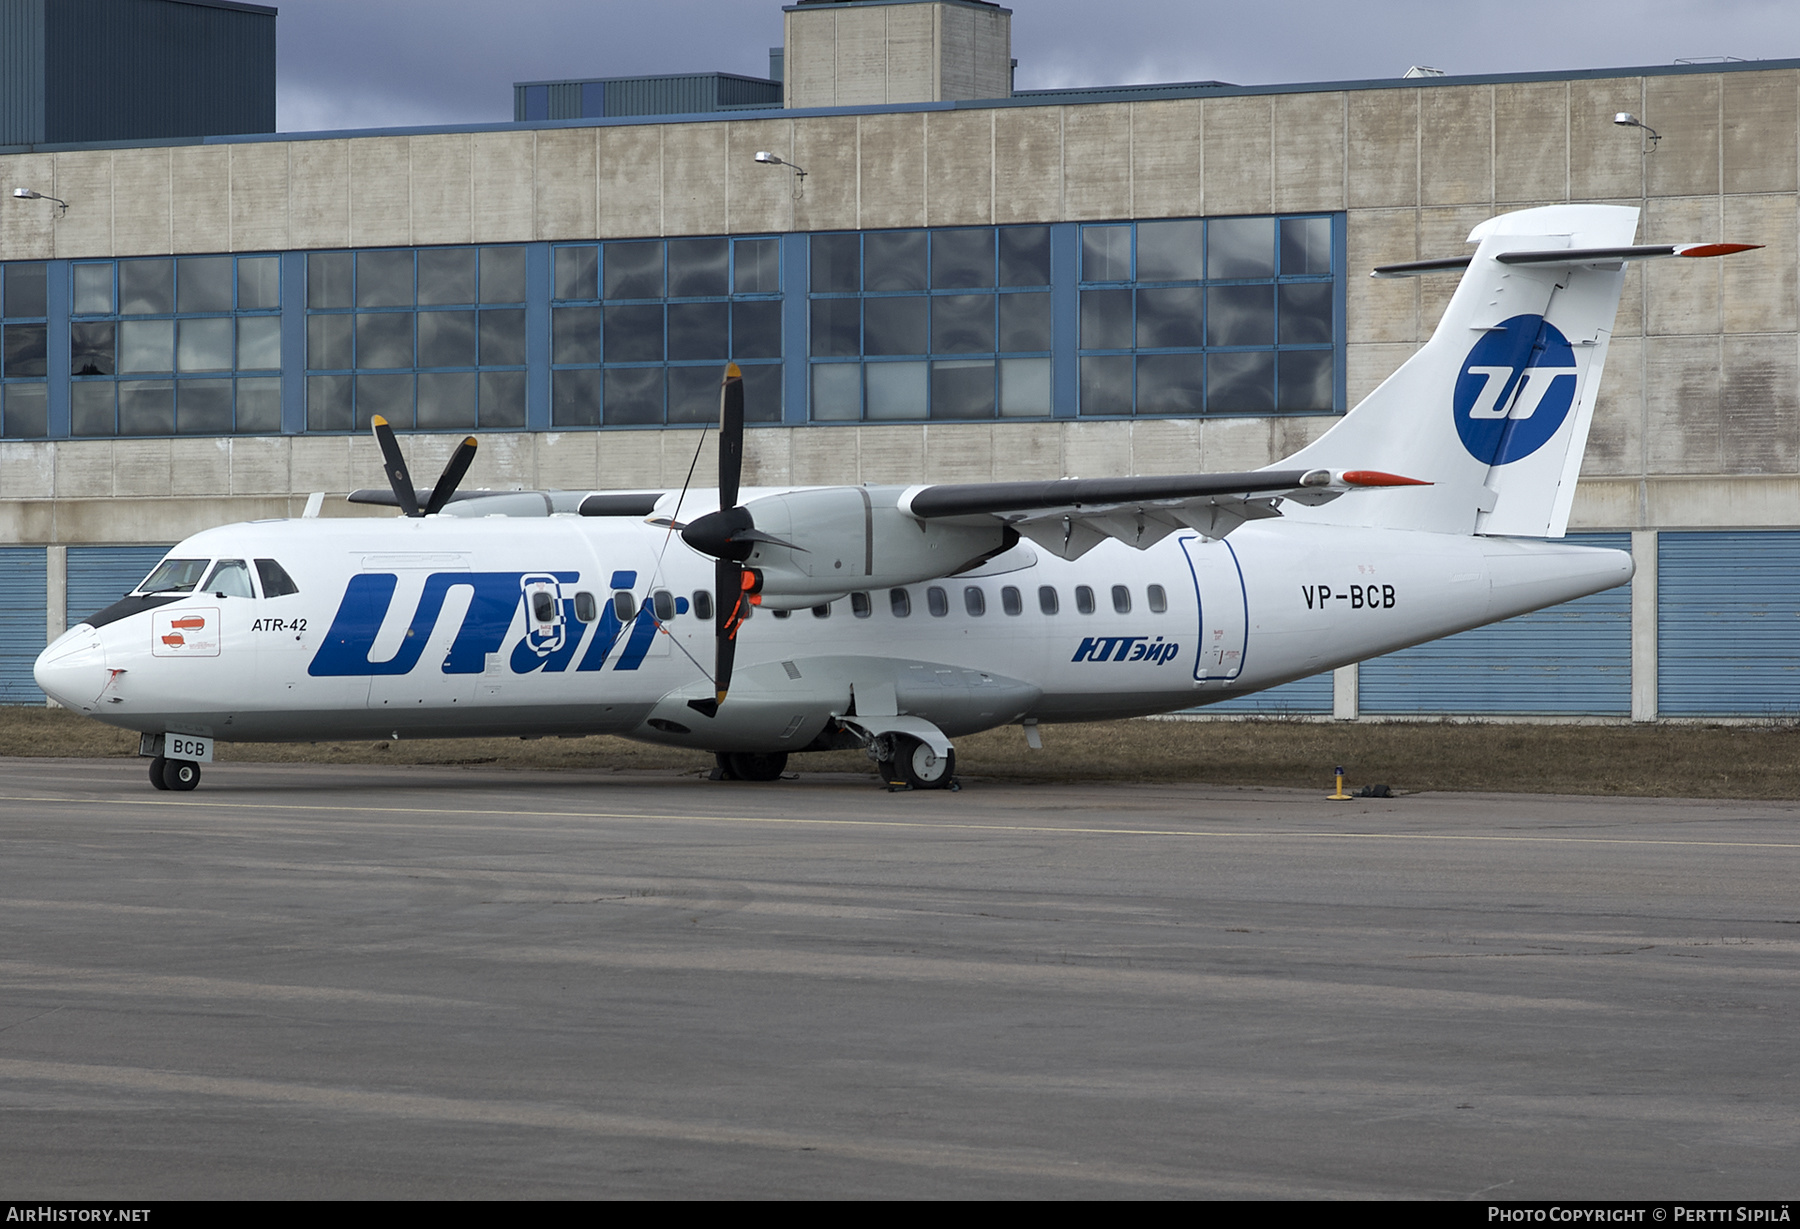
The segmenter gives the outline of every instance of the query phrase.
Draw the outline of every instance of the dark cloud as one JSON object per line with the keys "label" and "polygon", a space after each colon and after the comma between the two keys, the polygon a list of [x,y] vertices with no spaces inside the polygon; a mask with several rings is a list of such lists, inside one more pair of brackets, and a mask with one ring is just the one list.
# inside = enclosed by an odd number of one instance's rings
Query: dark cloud
{"label": "dark cloud", "polygon": [[[1800,18],[1790,0],[1526,0],[1482,5],[1447,5],[1438,0],[1367,0],[1358,5],[1301,0],[1250,5],[1203,0],[1021,0],[1011,5],[1019,88],[1212,79],[1251,84],[1393,77],[1420,63],[1458,74],[1667,64],[1679,58],[1730,55],[1748,58],[1800,57]],[[782,9],[777,0],[664,0],[641,4],[571,0],[519,0],[505,7],[473,0],[288,0],[280,5],[280,127],[285,130],[510,120],[514,81],[712,71],[766,75],[768,48],[782,43]]]}

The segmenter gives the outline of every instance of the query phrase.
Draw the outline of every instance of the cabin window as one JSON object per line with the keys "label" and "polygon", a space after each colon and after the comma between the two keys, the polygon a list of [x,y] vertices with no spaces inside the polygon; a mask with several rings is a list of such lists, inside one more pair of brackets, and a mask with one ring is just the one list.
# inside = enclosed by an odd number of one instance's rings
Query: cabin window
{"label": "cabin window", "polygon": [[813,606],[811,610],[814,617],[820,619],[828,618],[831,613],[831,608],[829,603]]}
{"label": "cabin window", "polygon": [[1019,616],[1022,612],[1022,598],[1019,590],[1012,586],[1005,586],[1002,590],[1002,607],[1005,614],[1009,616]]}
{"label": "cabin window", "polygon": [[673,619],[676,613],[676,605],[674,595],[668,590],[655,590],[652,596],[653,607],[656,619],[661,622],[667,622]]}
{"label": "cabin window", "polygon": [[141,594],[164,593],[187,593],[192,591],[199,580],[205,573],[209,559],[177,559],[164,559],[139,586],[137,592]]}
{"label": "cabin window", "polygon": [[1059,610],[1059,601],[1057,591],[1053,586],[1039,586],[1038,593],[1040,611],[1046,615],[1056,615]]}
{"label": "cabin window", "polygon": [[851,607],[854,617],[865,619],[871,617],[872,607],[870,596],[867,592],[855,592],[850,595]]}
{"label": "cabin window", "polygon": [[947,615],[949,607],[946,591],[940,587],[934,586],[927,589],[928,608],[930,614],[934,617],[943,617]]}
{"label": "cabin window", "polygon": [[895,588],[890,590],[890,605],[892,614],[898,618],[904,618],[909,616],[911,612],[911,606],[909,592],[902,588]]}
{"label": "cabin window", "polygon": [[710,620],[714,618],[714,613],[711,594],[706,590],[694,591],[692,598],[692,610],[696,617],[702,620]]}
{"label": "cabin window", "polygon": [[615,590],[612,599],[615,616],[621,623],[629,622],[636,617],[637,605],[634,594],[628,590]]}
{"label": "cabin window", "polygon": [[556,621],[556,603],[552,593],[545,589],[536,589],[530,593],[533,618],[538,624],[550,624]]}
{"label": "cabin window", "polygon": [[202,589],[220,596],[243,597],[254,597],[248,567],[244,560],[219,560]]}
{"label": "cabin window", "polygon": [[270,559],[256,559],[255,564],[264,597],[269,598],[298,594],[298,587],[285,570],[277,561]]}
{"label": "cabin window", "polygon": [[1090,587],[1083,585],[1075,588],[1076,604],[1078,612],[1084,615],[1092,615],[1095,611],[1095,600],[1093,591]]}
{"label": "cabin window", "polygon": [[591,592],[582,591],[575,594],[575,613],[577,620],[583,623],[590,623],[595,620],[597,613],[597,605],[595,597]]}
{"label": "cabin window", "polygon": [[1112,602],[1115,612],[1121,614],[1130,614],[1132,606],[1131,596],[1128,586],[1122,585],[1113,585],[1111,591]]}
{"label": "cabin window", "polygon": [[1166,594],[1163,586],[1153,584],[1148,587],[1147,594],[1149,609],[1154,613],[1165,613],[1167,609],[1167,603]]}
{"label": "cabin window", "polygon": [[986,607],[984,590],[975,586],[969,586],[964,589],[965,609],[970,616],[978,617],[984,615]]}
{"label": "cabin window", "polygon": [[784,620],[790,618],[792,613],[790,610],[783,609],[773,610],[772,614],[775,618]]}

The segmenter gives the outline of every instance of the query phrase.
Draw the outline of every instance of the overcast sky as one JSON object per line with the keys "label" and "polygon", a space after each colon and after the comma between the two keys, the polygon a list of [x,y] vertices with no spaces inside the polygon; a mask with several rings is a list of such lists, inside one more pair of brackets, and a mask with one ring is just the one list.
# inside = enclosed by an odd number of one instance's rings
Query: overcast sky
{"label": "overcast sky", "polygon": [[[1514,0],[1476,5],[1435,0],[1264,0],[1259,4],[1204,0],[1019,0],[1011,6],[1019,89],[1197,80],[1258,84],[1395,77],[1416,63],[1459,74],[1655,65],[1691,57],[1800,58],[1800,5],[1793,0]],[[767,49],[783,41],[780,0],[511,0],[279,0],[278,128],[285,131],[511,120],[514,81],[712,71],[767,76]]]}

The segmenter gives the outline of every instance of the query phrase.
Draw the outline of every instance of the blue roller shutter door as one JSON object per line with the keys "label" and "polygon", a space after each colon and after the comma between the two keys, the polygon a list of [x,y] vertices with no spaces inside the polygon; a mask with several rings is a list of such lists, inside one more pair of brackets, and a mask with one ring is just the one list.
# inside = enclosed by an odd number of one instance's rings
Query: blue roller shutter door
{"label": "blue roller shutter door", "polygon": [[[1415,714],[1629,716],[1631,683],[1630,585],[1623,585],[1588,597],[1374,659],[1361,665],[1359,685],[1360,712],[1367,714],[1400,715]],[[1629,550],[1629,533],[1569,535],[1570,544]]]}
{"label": "blue roller shutter door", "polygon": [[46,550],[41,547],[0,547],[0,703],[11,705],[43,705],[46,699],[33,680],[32,666],[46,644]]}
{"label": "blue roller shutter door", "polygon": [[1658,596],[1658,701],[1661,716],[1752,716],[1790,718],[1800,714],[1800,532],[1746,532],[1662,533],[1659,539]]}
{"label": "blue roller shutter door", "polygon": [[106,547],[69,547],[67,554],[67,575],[66,626],[73,626],[92,614],[114,603],[134,588],[169,550],[168,546],[110,546]]}

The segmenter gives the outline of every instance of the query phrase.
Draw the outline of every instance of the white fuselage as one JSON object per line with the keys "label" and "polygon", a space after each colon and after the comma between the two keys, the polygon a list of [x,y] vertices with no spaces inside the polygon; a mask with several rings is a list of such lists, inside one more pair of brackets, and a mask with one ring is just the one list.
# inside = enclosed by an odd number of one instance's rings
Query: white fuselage
{"label": "white fuselage", "polygon": [[1272,521],[1244,525],[1223,542],[1182,532],[1142,552],[1109,540],[1072,563],[1023,544],[968,574],[853,596],[783,616],[761,609],[739,631],[735,682],[716,718],[700,717],[686,701],[710,695],[715,623],[695,597],[712,589],[714,564],[665,530],[634,519],[558,516],[536,519],[447,517],[281,521],[228,526],[189,537],[170,558],[277,560],[299,590],[281,597],[189,593],[96,627],[81,623],[44,651],[37,681],[56,701],[122,727],[248,741],[611,733],[713,750],[796,751],[811,745],[864,696],[930,722],[951,736],[1010,722],[1095,720],[1192,708],[1614,586],[1632,574],[1627,554],[1544,542]]}

